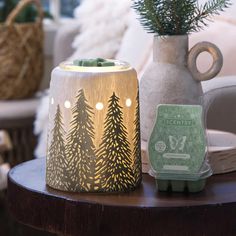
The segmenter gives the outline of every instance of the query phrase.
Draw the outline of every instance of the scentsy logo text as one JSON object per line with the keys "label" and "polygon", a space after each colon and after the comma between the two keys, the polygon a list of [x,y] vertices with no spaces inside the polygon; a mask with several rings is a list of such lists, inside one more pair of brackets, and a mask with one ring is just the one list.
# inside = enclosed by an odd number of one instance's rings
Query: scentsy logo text
{"label": "scentsy logo text", "polygon": [[190,126],[194,125],[194,121],[192,120],[187,120],[171,119],[165,119],[164,122],[165,125],[169,125],[180,126]]}

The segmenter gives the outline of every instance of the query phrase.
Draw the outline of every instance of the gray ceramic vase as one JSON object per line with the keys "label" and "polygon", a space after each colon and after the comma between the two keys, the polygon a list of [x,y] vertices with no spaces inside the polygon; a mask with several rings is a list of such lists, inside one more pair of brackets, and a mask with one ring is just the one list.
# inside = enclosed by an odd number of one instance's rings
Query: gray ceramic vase
{"label": "gray ceramic vase", "polygon": [[[188,38],[187,34],[182,36],[167,36],[163,37],[157,36],[154,37],[154,50],[153,61],[149,66],[140,81],[140,100],[141,130],[141,134],[142,140],[147,141],[153,127],[155,118],[157,104],[201,104],[203,92],[202,91],[201,81],[212,79],[220,72],[223,64],[223,58],[221,52],[214,44],[207,42],[201,42],[197,44],[189,51]],[[209,52],[212,55],[213,61],[212,65],[209,70],[202,74],[197,68],[197,58],[200,53],[205,51]]]}

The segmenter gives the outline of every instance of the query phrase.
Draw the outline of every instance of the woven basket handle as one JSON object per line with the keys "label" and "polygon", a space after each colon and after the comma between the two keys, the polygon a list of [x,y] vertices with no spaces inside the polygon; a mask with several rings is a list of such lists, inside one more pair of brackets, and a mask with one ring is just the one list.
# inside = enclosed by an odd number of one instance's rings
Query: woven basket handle
{"label": "woven basket handle", "polygon": [[44,15],[42,7],[39,1],[40,0],[21,0],[17,5],[14,10],[10,13],[6,21],[6,25],[10,25],[14,23],[15,19],[18,15],[24,8],[30,4],[34,4],[36,6],[38,13],[38,17],[37,21],[40,23],[41,23],[44,17]]}

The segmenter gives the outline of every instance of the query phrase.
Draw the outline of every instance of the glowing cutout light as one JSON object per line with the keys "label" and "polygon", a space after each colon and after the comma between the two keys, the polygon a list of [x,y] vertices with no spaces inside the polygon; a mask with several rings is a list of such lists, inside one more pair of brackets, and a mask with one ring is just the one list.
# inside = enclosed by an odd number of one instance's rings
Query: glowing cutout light
{"label": "glowing cutout light", "polygon": [[99,110],[103,110],[104,106],[103,103],[100,102],[96,104],[96,109]]}
{"label": "glowing cutout light", "polygon": [[65,108],[69,109],[70,107],[71,109],[71,105],[70,101],[66,100],[64,104]]}
{"label": "glowing cutout light", "polygon": [[127,107],[131,107],[132,103],[132,100],[130,99],[126,99],[126,105]]}

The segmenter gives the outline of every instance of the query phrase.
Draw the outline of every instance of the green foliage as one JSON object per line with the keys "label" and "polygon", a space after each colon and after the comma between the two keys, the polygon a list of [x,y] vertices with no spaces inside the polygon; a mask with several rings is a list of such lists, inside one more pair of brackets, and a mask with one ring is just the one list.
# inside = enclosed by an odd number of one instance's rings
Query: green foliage
{"label": "green foliage", "polygon": [[133,154],[134,160],[134,177],[136,185],[139,185],[141,181],[142,177],[141,152],[141,147],[140,130],[139,113],[139,93],[137,93],[137,95],[136,99],[137,103],[135,117],[134,126],[135,124],[135,134],[133,138],[134,146]]}
{"label": "green foliage", "polygon": [[95,59],[80,59],[82,60],[78,59],[73,61],[73,65],[77,66],[92,67],[100,67],[115,66],[115,63],[109,60],[107,60],[102,58],[99,58]]}
{"label": "green foliage", "polygon": [[134,185],[134,181],[133,172],[131,168],[132,158],[132,153],[130,149],[130,144],[127,137],[128,133],[127,134],[126,128],[123,123],[123,115],[122,108],[119,104],[119,98],[113,93],[109,100],[108,111],[105,119],[104,128],[104,132],[101,143],[99,149],[97,153],[98,159],[96,166],[96,176],[99,176],[99,188],[109,192],[118,191],[126,191],[132,189]]}
{"label": "green foliage", "polygon": [[94,189],[93,183],[94,183],[95,162],[96,160],[95,151],[95,147],[93,142],[94,136],[94,130],[92,118],[91,116],[93,115],[92,109],[89,105],[84,93],[83,89],[81,89],[76,97],[77,101],[75,105],[72,110],[72,120],[70,123],[70,128],[69,133],[67,139],[66,153],[68,158],[70,162],[70,172],[72,183],[72,188],[75,191],[93,191]]}
{"label": "green foliage", "polygon": [[144,28],[150,33],[154,33],[160,35],[179,35],[190,34],[188,33],[199,31],[203,26],[207,26],[207,22],[213,15],[217,15],[221,11],[230,6],[231,4],[230,0],[208,0],[204,5],[199,5],[198,0],[134,0],[133,7],[137,12],[139,16],[140,21]]}
{"label": "green foliage", "polygon": [[[16,18],[15,22],[20,23],[30,22],[34,22],[35,21],[38,14],[37,15],[37,11],[34,5],[31,4],[31,5],[26,6]],[[15,8],[19,1],[20,0],[3,0],[3,4],[0,7],[0,22],[5,22],[7,18],[11,11]],[[48,12],[44,12],[44,16],[48,18],[52,18],[52,17]]]}
{"label": "green foliage", "polygon": [[51,144],[48,151],[49,157],[47,164],[47,177],[48,183],[56,188],[63,190],[68,190],[70,185],[70,182],[68,178],[68,172],[67,174],[69,164],[67,159],[66,156],[64,140],[64,136],[65,132],[63,126],[63,121],[60,108],[58,104],[54,122],[54,126],[52,132],[52,139]]}

